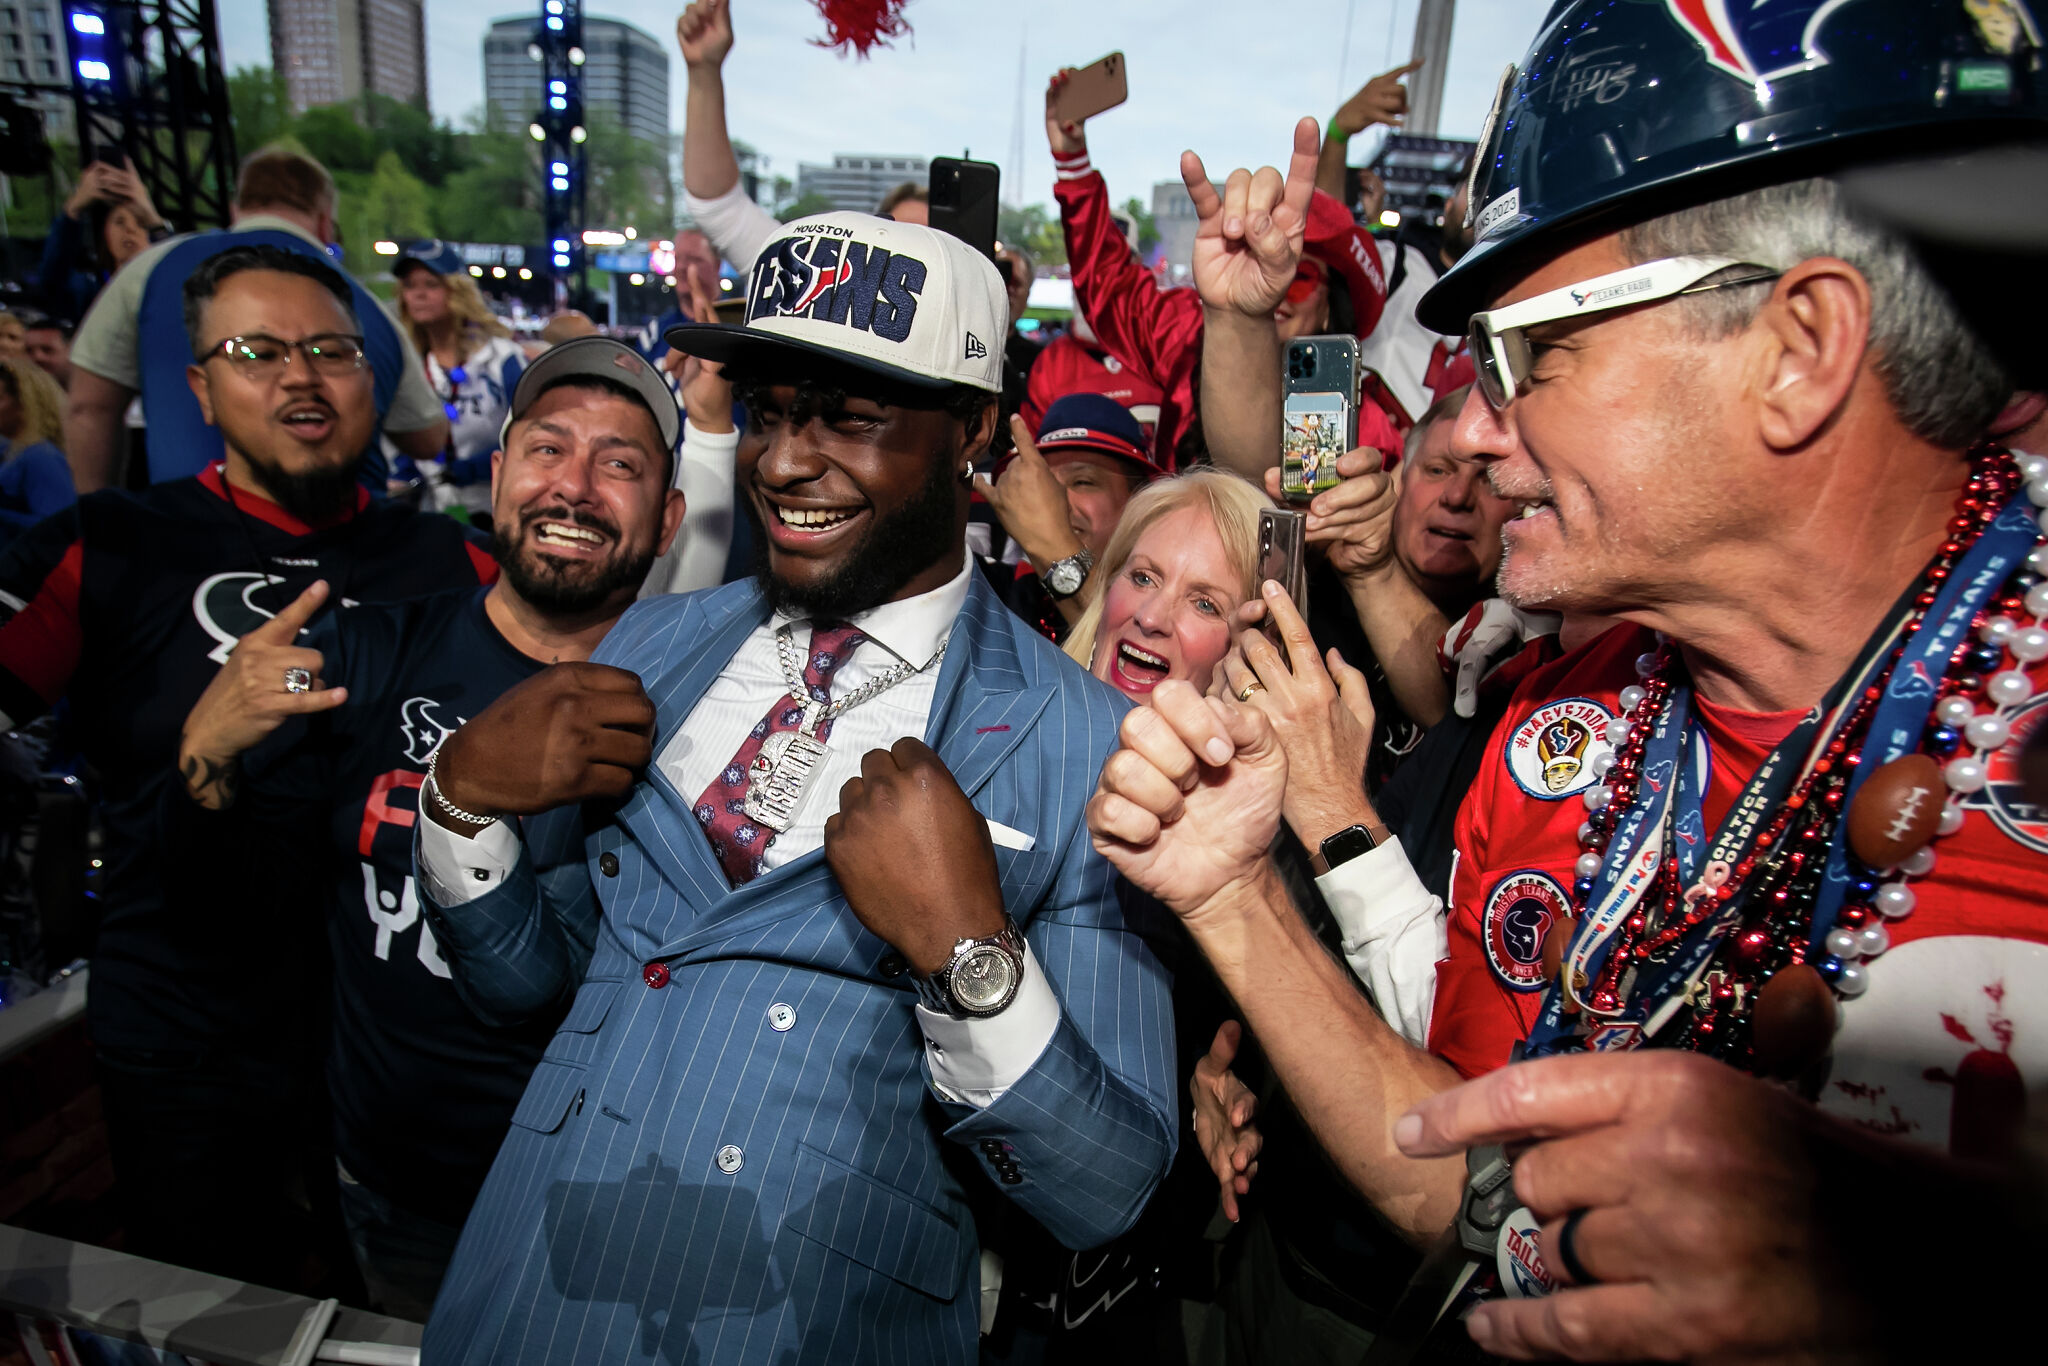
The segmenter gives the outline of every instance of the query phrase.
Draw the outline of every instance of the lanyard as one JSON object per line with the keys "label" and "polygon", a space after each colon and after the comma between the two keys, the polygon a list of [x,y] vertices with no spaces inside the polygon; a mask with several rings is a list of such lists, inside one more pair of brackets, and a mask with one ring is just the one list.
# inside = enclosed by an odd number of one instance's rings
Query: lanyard
{"label": "lanyard", "polygon": [[[1679,860],[1683,886],[1693,882],[1707,775],[1704,735],[1692,712],[1690,688],[1677,686],[1646,740],[1637,799],[1617,825],[1579,924],[1518,1059],[1554,1053],[1576,1045],[1579,1027],[1565,1012],[1565,985],[1578,975],[1595,982],[1613,947],[1616,932],[1630,915],[1647,911],[1642,902],[1668,857]],[[1867,754],[1852,780],[1849,799],[1873,770],[1917,745],[1955,645],[2041,535],[2022,493],[1981,536],[1945,582],[1890,676],[1868,729]],[[1754,852],[1754,841],[1772,814],[1847,723],[1865,689],[1882,680],[1921,589],[1917,581],[1894,606],[1857,661],[1760,765],[1715,833],[1709,860],[1733,868]],[[1634,1047],[1659,1030],[1706,968],[1719,941],[1745,918],[1747,896],[1740,892],[1674,946],[1662,962],[1645,961],[1607,1016],[1624,1028],[1600,1030],[1593,1046]],[[1831,927],[1850,883],[1845,819],[1837,822],[1811,930],[1817,944]]]}

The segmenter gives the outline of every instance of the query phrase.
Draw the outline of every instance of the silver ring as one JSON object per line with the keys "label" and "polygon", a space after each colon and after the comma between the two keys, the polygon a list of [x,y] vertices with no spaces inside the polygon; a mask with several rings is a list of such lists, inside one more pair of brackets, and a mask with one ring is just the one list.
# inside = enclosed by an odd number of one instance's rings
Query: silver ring
{"label": "silver ring", "polygon": [[299,667],[292,667],[284,669],[284,690],[290,694],[300,694],[312,691],[312,676],[309,670]]}

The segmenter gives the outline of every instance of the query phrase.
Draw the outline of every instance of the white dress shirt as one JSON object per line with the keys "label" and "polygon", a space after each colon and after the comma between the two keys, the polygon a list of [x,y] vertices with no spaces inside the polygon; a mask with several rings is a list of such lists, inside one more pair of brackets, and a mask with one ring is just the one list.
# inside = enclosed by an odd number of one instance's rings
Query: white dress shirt
{"label": "white dress shirt", "polygon": [[1349,860],[1316,879],[1317,886],[1341,930],[1343,955],[1356,976],[1368,987],[1382,1016],[1406,1041],[1426,1049],[1439,962],[1447,956],[1447,935],[1443,903],[1421,883],[1397,838]]}
{"label": "white dress shirt", "polygon": [[[939,670],[934,662],[964,605],[975,566],[970,557],[959,574],[942,587],[852,616],[847,620],[868,637],[835,672],[830,692],[840,699],[900,661],[927,667],[832,720],[827,754],[807,783],[807,796],[789,830],[773,836],[762,858],[771,871],[822,846],[824,824],[836,810],[840,787],[857,775],[866,752],[926,734]],[[789,624],[801,659],[808,659],[811,623],[777,614],[751,633],[654,760],[684,798],[694,802],[738,751],[751,730],[789,690],[779,663],[778,628]],[[916,1006],[935,1090],[948,1100],[979,1106],[992,1104],[1033,1065],[1058,1026],[1059,1003],[1027,946],[1022,985],[1010,1006],[994,1018],[956,1020]],[[470,838],[427,819],[420,824],[420,872],[434,901],[452,910],[498,885],[518,862],[519,836],[507,822],[496,822]],[[1004,843],[1013,843],[1016,833],[1003,830]]]}

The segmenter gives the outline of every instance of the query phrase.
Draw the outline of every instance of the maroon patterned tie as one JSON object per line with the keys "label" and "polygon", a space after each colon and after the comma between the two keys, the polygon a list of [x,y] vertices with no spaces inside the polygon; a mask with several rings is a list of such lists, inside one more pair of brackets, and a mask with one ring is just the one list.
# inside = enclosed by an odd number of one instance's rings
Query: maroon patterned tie
{"label": "maroon patterned tie", "polygon": [[[769,735],[798,729],[806,705],[786,692],[751,730],[735,754],[698,799],[694,811],[732,885],[741,886],[766,870],[761,859],[774,833],[750,820],[743,811],[750,765]],[[858,629],[843,623],[815,622],[803,678],[812,701],[829,702],[831,683],[836,671],[866,638]],[[817,739],[828,739],[832,722],[826,720],[818,728]]]}

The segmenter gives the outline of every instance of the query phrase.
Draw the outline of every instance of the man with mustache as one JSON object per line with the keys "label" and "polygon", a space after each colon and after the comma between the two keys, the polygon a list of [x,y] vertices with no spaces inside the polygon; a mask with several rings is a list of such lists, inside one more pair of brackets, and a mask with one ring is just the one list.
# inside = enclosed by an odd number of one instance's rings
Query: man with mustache
{"label": "man with mustache", "polygon": [[[979,1237],[971,1200],[1014,1205],[1072,1247],[1098,1247],[1132,1225],[1174,1148],[1173,1037],[1167,978],[1080,829],[1083,792],[1126,706],[1004,608],[966,554],[967,481],[994,434],[1007,299],[989,260],[946,233],[860,214],[836,212],[787,224],[754,265],[745,327],[693,324],[670,331],[672,346],[726,365],[751,416],[738,473],[763,559],[757,577],[701,593],[655,597],[630,608],[588,664],[563,664],[517,686],[446,742],[429,777],[416,854],[424,912],[467,1001],[505,1019],[574,1001],[528,1086],[459,1244],[422,1346],[428,1363],[971,1361],[977,1340]],[[567,860],[549,845],[566,825],[576,849]]]}
{"label": "man with mustache", "polygon": [[24,727],[62,700],[68,704],[66,738],[97,774],[108,848],[91,971],[89,1016],[129,1249],[145,1256],[266,1284],[297,1286],[309,1230],[293,1198],[311,1033],[304,974],[318,956],[307,918],[275,913],[276,887],[296,884],[289,845],[244,850],[184,879],[169,875],[156,812],[161,785],[174,782],[179,725],[238,641],[320,578],[343,599],[382,603],[496,578],[497,564],[453,522],[370,501],[358,484],[359,461],[376,423],[372,377],[347,281],[315,257],[269,245],[239,246],[207,259],[185,281],[191,391],[225,444],[225,458],[195,477],[155,485],[142,494],[101,490],[16,538],[0,561],[0,731]]}
{"label": "man with mustache", "polygon": [[[327,1063],[343,1211],[375,1309],[423,1321],[462,1225],[527,1080],[568,1001],[516,1025],[477,1017],[459,998],[430,927],[420,922],[411,853],[421,785],[437,748],[464,720],[553,662],[585,659],[635,597],[649,567],[681,527],[684,495],[668,487],[680,416],[660,372],[616,341],[592,336],[555,347],[522,375],[493,469],[493,538],[503,570],[497,584],[332,615],[301,640],[297,628],[328,593],[323,583],[243,640],[187,718],[179,751],[183,790],[167,798],[167,827],[187,833],[176,844],[200,860],[268,828],[314,823],[327,831],[328,864],[300,886],[325,885],[334,969],[334,1022]],[[303,669],[306,691],[283,690],[279,678]]]}

